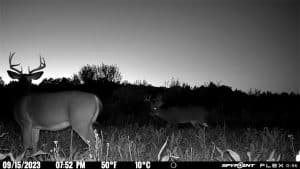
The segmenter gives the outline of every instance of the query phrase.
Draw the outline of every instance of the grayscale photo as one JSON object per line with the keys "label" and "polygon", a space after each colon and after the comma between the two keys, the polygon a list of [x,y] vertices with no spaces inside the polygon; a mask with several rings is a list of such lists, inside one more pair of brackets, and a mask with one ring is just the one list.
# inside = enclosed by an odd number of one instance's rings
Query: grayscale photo
{"label": "grayscale photo", "polygon": [[0,0],[0,159],[2,168],[74,168],[192,168],[231,167],[235,168],[250,167],[268,168],[269,162],[274,162],[272,167],[287,167],[298,168],[300,159],[300,0],[295,0]]}

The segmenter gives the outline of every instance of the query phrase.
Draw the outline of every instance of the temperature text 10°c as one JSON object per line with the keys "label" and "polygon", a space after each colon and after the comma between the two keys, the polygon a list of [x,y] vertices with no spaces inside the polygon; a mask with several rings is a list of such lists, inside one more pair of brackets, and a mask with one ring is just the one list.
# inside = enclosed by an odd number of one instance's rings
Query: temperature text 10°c
{"label": "temperature text 10\u00b0c", "polygon": [[150,169],[151,167],[151,162],[149,161],[142,161],[144,162],[140,161],[136,161],[135,163],[136,167],[136,169],[142,169],[144,165],[146,167],[144,168]]}

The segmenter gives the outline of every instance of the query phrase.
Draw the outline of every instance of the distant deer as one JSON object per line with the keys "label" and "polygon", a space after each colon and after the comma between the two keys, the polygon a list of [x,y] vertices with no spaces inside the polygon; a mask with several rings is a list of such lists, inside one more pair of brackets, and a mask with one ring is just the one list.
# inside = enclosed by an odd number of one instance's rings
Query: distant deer
{"label": "distant deer", "polygon": [[14,108],[14,113],[15,119],[21,128],[23,139],[23,145],[25,150],[31,147],[33,148],[33,152],[37,152],[37,145],[39,138],[39,134],[40,130],[60,130],[70,126],[75,130],[82,139],[87,143],[87,140],[94,142],[92,125],[96,120],[98,115],[103,108],[101,100],[94,94],[77,91],[70,91],[51,93],[31,93],[30,91],[31,81],[39,79],[42,75],[44,71],[39,71],[47,67],[44,58],[40,57],[40,66],[32,71],[29,67],[28,74],[24,74],[22,70],[19,70],[15,67],[21,64],[12,64],[12,60],[15,53],[10,53],[9,58],[9,64],[12,71],[8,70],[7,73],[13,79],[18,79],[20,84],[25,92],[23,96],[20,97]]}
{"label": "distant deer", "polygon": [[207,121],[209,112],[207,109],[201,106],[196,106],[178,107],[174,107],[162,108],[163,103],[162,98],[163,97],[159,96],[155,99],[151,101],[149,97],[145,99],[147,100],[145,101],[149,101],[151,106],[150,107],[151,110],[150,115],[164,120],[170,124],[184,124],[188,123],[192,125],[193,127],[198,128],[200,124],[201,125],[206,126]]}

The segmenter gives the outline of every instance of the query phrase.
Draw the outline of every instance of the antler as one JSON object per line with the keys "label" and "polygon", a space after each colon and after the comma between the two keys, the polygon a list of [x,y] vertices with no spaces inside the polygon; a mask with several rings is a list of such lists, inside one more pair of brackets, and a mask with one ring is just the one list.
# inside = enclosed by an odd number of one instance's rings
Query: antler
{"label": "antler", "polygon": [[15,67],[20,65],[20,63],[18,64],[12,64],[12,59],[15,54],[15,51],[14,53],[10,53],[9,57],[9,61],[10,69],[11,69],[20,74],[22,74],[22,67],[21,70],[16,69]]}
{"label": "antler", "polygon": [[146,96],[144,100],[144,101],[149,102],[151,102],[151,96]]}
{"label": "antler", "polygon": [[40,56],[40,63],[39,67],[30,71],[30,67],[28,67],[28,71],[30,75],[31,74],[35,72],[45,68],[46,66],[46,64],[44,58]]}

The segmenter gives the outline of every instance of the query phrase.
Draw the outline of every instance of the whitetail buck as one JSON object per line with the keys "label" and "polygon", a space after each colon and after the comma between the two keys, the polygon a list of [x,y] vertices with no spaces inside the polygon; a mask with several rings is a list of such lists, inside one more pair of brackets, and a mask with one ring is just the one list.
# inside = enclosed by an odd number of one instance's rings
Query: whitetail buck
{"label": "whitetail buck", "polygon": [[191,124],[194,128],[199,128],[199,124],[201,126],[206,126],[207,121],[209,112],[208,110],[201,106],[194,106],[178,107],[174,107],[162,108],[163,103],[161,95],[152,101],[148,98],[145,100],[150,101],[150,108],[151,110],[150,115],[164,120],[170,124],[187,124],[187,123]]}
{"label": "whitetail buck", "polygon": [[92,124],[96,121],[98,115],[101,111],[103,106],[101,100],[96,95],[88,93],[76,91],[70,91],[51,93],[31,93],[30,90],[31,81],[39,79],[42,75],[44,71],[39,71],[46,67],[44,58],[40,57],[40,65],[38,68],[31,70],[28,67],[28,74],[23,74],[22,69],[20,71],[14,67],[21,65],[19,64],[12,64],[12,60],[15,53],[10,53],[9,60],[10,69],[14,71],[7,70],[7,74],[13,79],[18,79],[20,84],[24,92],[14,107],[14,113],[15,119],[21,128],[23,139],[23,145],[25,150],[30,147],[33,147],[33,152],[37,152],[37,145],[39,138],[39,134],[40,130],[60,130],[71,126],[86,143],[88,140],[94,143]]}

